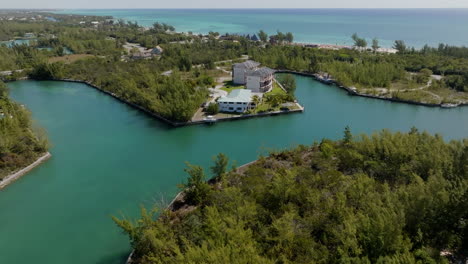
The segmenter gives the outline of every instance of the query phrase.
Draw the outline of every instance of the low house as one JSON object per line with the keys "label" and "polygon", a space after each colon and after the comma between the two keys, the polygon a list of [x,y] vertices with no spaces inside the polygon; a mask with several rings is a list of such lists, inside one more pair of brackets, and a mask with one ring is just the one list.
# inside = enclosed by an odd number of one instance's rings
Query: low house
{"label": "low house", "polygon": [[157,46],[152,50],[152,54],[157,55],[161,55],[163,53],[163,49],[159,46]]}
{"label": "low house", "polygon": [[252,35],[254,36],[251,36],[250,40],[255,41],[260,41],[256,34]]}
{"label": "low house", "polygon": [[246,81],[246,89],[250,90],[255,93],[264,93],[270,91],[273,87],[274,73],[275,71],[269,68],[265,67],[263,67],[247,74]]}
{"label": "low house", "polygon": [[150,59],[152,57],[152,53],[147,51],[140,51],[133,53],[132,56],[133,59]]}
{"label": "low house", "polygon": [[217,102],[219,106],[220,112],[235,112],[242,113],[248,110],[256,107],[252,100],[252,91],[245,89],[237,89],[230,92],[227,96],[223,96],[219,98]]}
{"label": "low house", "polygon": [[257,70],[260,63],[254,61],[248,60],[246,61],[241,63],[237,63],[233,65],[232,73],[233,75],[233,83],[236,84],[245,85],[247,82],[247,74],[256,70]]}

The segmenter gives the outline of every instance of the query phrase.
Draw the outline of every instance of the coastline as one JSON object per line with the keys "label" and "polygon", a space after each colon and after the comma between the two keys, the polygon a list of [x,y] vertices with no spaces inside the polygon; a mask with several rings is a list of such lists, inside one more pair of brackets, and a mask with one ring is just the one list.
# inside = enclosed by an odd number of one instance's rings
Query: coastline
{"label": "coastline", "polygon": [[17,180],[47,160],[52,156],[49,151],[45,153],[45,154],[41,156],[35,161],[31,164],[26,167],[7,176],[1,181],[0,182],[0,190],[6,187],[10,184]]}
{"label": "coastline", "polygon": [[334,85],[341,89],[347,91],[349,95],[363,97],[388,101],[392,102],[423,106],[430,107],[439,107],[444,109],[449,108],[455,108],[459,107],[468,106],[468,103],[462,103],[454,105],[449,107],[445,107],[443,103],[436,104],[430,103],[420,102],[414,101],[395,98],[392,98],[374,95],[362,93],[360,93],[349,87],[344,86],[340,84],[334,80],[330,80],[326,82],[318,77],[312,73],[292,71],[290,70],[277,70],[276,73],[287,73],[299,75],[307,77],[312,77],[317,81],[327,85]]}
{"label": "coastline", "polygon": [[[166,208],[166,210],[174,211],[174,204],[179,201],[180,201],[183,196],[184,192],[184,190],[182,191],[180,191],[173,199]],[[242,165],[236,169],[236,172],[241,172],[243,171],[251,165],[258,161],[258,159],[249,162]],[[127,259],[125,263],[126,264],[131,264],[133,263],[133,259],[132,258],[134,254],[134,252],[136,251],[132,250]],[[213,179],[209,179],[208,182],[209,182]]]}
{"label": "coastline", "polygon": [[[141,111],[146,114],[163,122],[174,127],[180,127],[194,125],[208,124],[206,120],[194,121],[180,122],[172,121],[156,113],[150,111],[136,104],[119,97],[113,93],[107,91],[95,85],[90,82],[86,81],[71,79],[51,79],[48,81],[59,81],[79,83],[85,84],[91,87],[96,89],[101,92],[113,97],[119,101],[128,105],[136,109]],[[246,119],[261,117],[273,116],[285,114],[300,113],[305,111],[304,107],[297,103],[299,109],[286,111],[277,111],[246,115],[231,117],[220,118],[216,119],[216,122],[230,121]],[[34,80],[33,78],[29,80]]]}

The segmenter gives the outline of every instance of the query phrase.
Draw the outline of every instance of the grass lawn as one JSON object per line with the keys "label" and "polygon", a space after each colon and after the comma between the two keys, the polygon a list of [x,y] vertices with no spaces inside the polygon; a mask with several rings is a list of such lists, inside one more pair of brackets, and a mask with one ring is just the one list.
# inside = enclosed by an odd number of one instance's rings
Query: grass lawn
{"label": "grass lawn", "polygon": [[243,85],[236,85],[232,83],[234,82],[230,81],[225,81],[224,83],[224,87],[220,88],[220,89],[225,91],[229,93],[233,90],[238,89],[245,89],[245,86]]}
{"label": "grass lawn", "polygon": [[286,92],[280,87],[276,81],[273,82],[273,87],[272,91],[268,92],[267,94],[275,95],[277,94],[286,95]]}

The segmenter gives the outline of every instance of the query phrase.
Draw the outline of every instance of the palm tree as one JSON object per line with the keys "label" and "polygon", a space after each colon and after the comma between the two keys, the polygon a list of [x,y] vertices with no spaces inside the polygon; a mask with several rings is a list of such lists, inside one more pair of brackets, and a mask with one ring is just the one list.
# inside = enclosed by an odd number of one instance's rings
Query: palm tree
{"label": "palm tree", "polygon": [[255,106],[256,108],[260,102],[260,97],[258,95],[254,95],[252,98],[252,102]]}

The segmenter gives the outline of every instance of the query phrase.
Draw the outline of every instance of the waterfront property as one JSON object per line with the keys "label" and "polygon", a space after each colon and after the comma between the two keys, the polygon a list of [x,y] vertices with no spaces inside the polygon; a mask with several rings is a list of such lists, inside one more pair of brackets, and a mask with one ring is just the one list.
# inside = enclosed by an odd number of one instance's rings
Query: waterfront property
{"label": "waterfront property", "polygon": [[248,89],[255,93],[264,93],[270,91],[272,88],[274,77],[274,70],[266,67],[259,68],[260,63],[248,60],[242,63],[237,63],[233,65],[232,73],[233,75],[233,83],[239,85],[245,85],[247,90]]}
{"label": "waterfront property", "polygon": [[[5,224],[0,226],[0,242],[3,246],[0,256],[0,263],[30,264],[40,260],[49,264],[75,264],[104,262],[112,257],[118,259],[131,251],[127,236],[122,235],[109,219],[109,215],[119,216],[123,211],[131,219],[139,217],[140,211],[134,201],[145,201],[147,206],[153,205],[155,194],[164,194],[163,198],[170,201],[179,191],[173,186],[187,180],[180,167],[186,160],[207,167],[211,166],[209,157],[222,152],[243,164],[258,158],[259,152],[267,146],[277,149],[319,141],[324,137],[342,138],[342,129],[348,124],[356,133],[369,132],[387,127],[394,131],[407,131],[414,125],[431,133],[440,133],[447,139],[456,139],[468,136],[468,107],[448,110],[394,103],[358,97],[350,97],[342,90],[330,88],[308,77],[296,76],[297,86],[296,94],[307,110],[303,114],[249,119],[237,122],[226,122],[212,127],[194,126],[173,130],[132,109],[81,83],[22,81],[8,83],[12,97],[32,111],[38,123],[46,128],[52,144],[53,158],[0,193],[0,206]],[[70,230],[69,222],[63,220],[63,211],[71,219],[87,218],[87,223],[74,226],[77,235],[71,236],[66,235]],[[54,237],[47,243],[37,243],[32,246],[30,241],[38,241],[46,237]],[[87,254],[77,254],[71,259],[69,253],[78,250]],[[138,180],[127,175],[139,171]],[[91,133],[75,133],[78,127]],[[77,169],[77,157],[85,165]],[[112,182],[112,191],[94,191],[107,189]],[[32,212],[35,218],[25,225]],[[127,162],[114,162],[122,159],[124,154]],[[229,146],[218,142],[235,142]],[[77,112],[77,101],[81,107]],[[27,247],[28,255],[22,249]],[[120,192],[126,195],[113,195]]]}
{"label": "waterfront property", "polygon": [[275,71],[269,68],[265,67],[264,67],[248,74],[247,77],[246,89],[248,89],[255,93],[265,93],[269,91],[273,88],[274,73]]}
{"label": "waterfront property", "polygon": [[248,60],[246,61],[241,63],[237,63],[233,65],[232,73],[233,75],[233,83],[236,84],[241,85],[245,85],[247,81],[247,75],[252,72],[257,70],[260,63],[254,61]]}
{"label": "waterfront property", "polygon": [[252,100],[253,95],[251,91],[246,89],[237,89],[230,92],[227,96],[223,96],[218,99],[218,103],[220,111],[225,112],[235,112],[242,113],[248,110],[255,108],[255,105]]}

